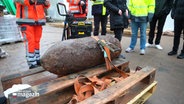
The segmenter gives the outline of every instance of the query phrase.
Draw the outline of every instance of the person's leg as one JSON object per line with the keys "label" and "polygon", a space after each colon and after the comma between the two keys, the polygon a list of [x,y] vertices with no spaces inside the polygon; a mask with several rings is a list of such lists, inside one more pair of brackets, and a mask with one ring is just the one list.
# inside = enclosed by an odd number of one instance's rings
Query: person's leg
{"label": "person's leg", "polygon": [[42,26],[35,26],[35,53],[36,57],[37,65],[41,65],[40,62],[40,41],[42,34]]}
{"label": "person's leg", "polygon": [[[113,30],[115,35],[115,39],[116,37],[121,43],[121,40],[124,28],[117,28]],[[122,53],[119,57],[125,59],[125,57]]]}
{"label": "person's leg", "polygon": [[181,52],[184,53],[184,39],[183,42],[183,47]]}
{"label": "person's leg", "polygon": [[171,56],[172,55],[176,55],[178,50],[178,48],[180,41],[180,37],[182,30],[182,21],[178,20],[175,19],[174,22],[174,33],[173,46],[172,51],[167,54]]}
{"label": "person's leg", "polygon": [[140,50],[145,50],[146,38],[146,32],[147,26],[147,22],[141,22],[140,25]]}
{"label": "person's leg", "polygon": [[121,41],[123,29],[121,28],[115,28],[114,30],[115,38],[116,38],[120,41]]}
{"label": "person's leg", "polygon": [[184,21],[183,24],[183,44],[182,53],[184,53]]}
{"label": "person's leg", "polygon": [[155,45],[159,45],[160,43],[161,38],[163,30],[164,25],[166,20],[167,15],[166,15],[159,17],[158,21],[157,32],[157,33],[155,41]]}
{"label": "person's leg", "polygon": [[99,32],[99,28],[100,18],[99,16],[101,15],[94,15],[94,31],[93,35],[96,36],[98,36]]}
{"label": "person's leg", "polygon": [[182,21],[178,20],[175,20],[174,25],[175,23],[174,32],[175,32],[174,35],[174,42],[173,51],[177,52],[178,50],[179,45],[180,41],[180,38],[182,30]]}
{"label": "person's leg", "polygon": [[106,27],[108,18],[105,14],[105,16],[101,16],[101,26],[102,32],[101,30],[101,35],[106,35]]}
{"label": "person's leg", "polygon": [[152,20],[149,24],[150,24],[150,28],[148,42],[149,44],[153,44],[153,40],[155,35],[155,29],[157,22],[158,19],[155,15]]}
{"label": "person's leg", "polygon": [[137,42],[138,29],[139,27],[137,22],[133,21],[131,21],[131,27],[132,33],[130,46],[128,46],[132,49],[134,49],[135,46]]}
{"label": "person's leg", "polygon": [[26,57],[28,65],[30,69],[33,68],[35,68],[37,63],[36,62],[36,57],[34,51],[35,53],[35,42],[34,31],[34,27],[29,25],[22,25],[21,27],[21,31],[23,36],[26,49]]}
{"label": "person's leg", "polygon": [[183,24],[183,47],[180,54],[176,57],[179,59],[184,59],[184,21]]}

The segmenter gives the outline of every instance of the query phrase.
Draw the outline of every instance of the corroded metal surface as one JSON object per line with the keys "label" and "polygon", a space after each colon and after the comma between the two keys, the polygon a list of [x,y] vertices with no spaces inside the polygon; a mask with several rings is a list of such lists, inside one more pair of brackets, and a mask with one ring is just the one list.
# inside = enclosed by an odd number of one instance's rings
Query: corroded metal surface
{"label": "corroded metal surface", "polygon": [[[100,48],[96,40],[91,37],[85,37],[87,38],[74,39],[63,41],[57,43],[48,49],[44,54],[41,59],[41,63],[43,68],[53,73],[61,76],[76,72],[83,70],[87,68],[95,66],[100,64],[105,63],[102,50]],[[99,39],[102,39],[107,41],[121,48],[120,43],[117,39],[111,36],[99,36]],[[112,58],[118,57],[120,54],[120,50],[119,52],[113,53],[111,55]]]}

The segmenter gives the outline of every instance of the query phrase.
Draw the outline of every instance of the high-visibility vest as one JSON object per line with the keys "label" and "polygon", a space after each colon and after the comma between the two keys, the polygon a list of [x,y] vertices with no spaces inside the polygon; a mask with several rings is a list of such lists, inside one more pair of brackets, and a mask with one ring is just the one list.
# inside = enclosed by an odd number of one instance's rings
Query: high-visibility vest
{"label": "high-visibility vest", "polygon": [[79,4],[81,0],[67,0],[68,4],[69,2],[69,6],[70,14],[71,12],[74,16],[74,17],[78,18],[82,18],[87,16],[88,8],[87,9],[88,5],[88,0],[86,0],[85,5],[86,3],[86,7],[84,11],[83,12],[82,6],[79,5],[81,4]]}
{"label": "high-visibility vest", "polygon": [[155,0],[129,0],[129,4],[128,7],[131,12],[132,15],[136,17],[139,16],[147,16],[149,12],[150,13],[154,13],[155,9]]}
{"label": "high-visibility vest", "polygon": [[50,5],[39,4],[38,3],[36,4],[34,3],[30,4],[30,0],[15,0],[17,10],[16,11],[16,18],[17,18],[16,22],[19,24],[28,24],[32,25],[37,24],[44,25],[46,21],[44,9],[47,8],[49,8]]}
{"label": "high-visibility vest", "polygon": [[[102,6],[102,11],[101,9],[102,15],[106,15],[106,7],[102,4],[104,4],[104,0],[95,0],[97,1],[93,1],[93,5],[92,6],[96,5],[96,6],[100,5],[98,6]],[[96,9],[95,11],[97,11]]]}

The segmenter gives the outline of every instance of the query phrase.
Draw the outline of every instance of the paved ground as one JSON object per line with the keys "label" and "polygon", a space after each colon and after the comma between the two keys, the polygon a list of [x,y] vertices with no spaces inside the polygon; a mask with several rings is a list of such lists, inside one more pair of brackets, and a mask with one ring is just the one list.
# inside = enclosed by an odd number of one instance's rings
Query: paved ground
{"label": "paved ground", "polygon": [[[130,68],[134,70],[136,66],[142,66],[140,67],[151,66],[157,68],[156,79],[158,82],[158,86],[156,91],[152,97],[145,103],[148,104],[184,104],[184,89],[183,91],[184,85],[184,60],[178,59],[174,56],[167,56],[167,53],[171,50],[173,41],[173,37],[165,36],[162,37],[161,45],[165,48],[161,51],[154,48],[149,48],[146,50],[146,54],[144,56],[140,55],[139,54],[139,38],[137,45],[135,49],[135,52],[131,53],[125,53],[124,51],[128,46],[130,42],[130,37],[127,37],[123,36],[122,43],[121,41],[123,50],[122,52],[126,57],[126,59],[130,61]],[[6,75],[23,71],[28,70],[28,67],[26,63],[25,57],[25,53],[24,44],[20,42],[20,43],[11,44],[3,45],[2,48],[8,52],[9,56],[8,57],[4,59],[0,59],[0,77],[4,75]],[[47,25],[47,26],[44,27],[43,36],[41,42],[41,55],[52,45],[56,42],[60,41],[61,37],[62,29],[60,28],[51,27]],[[0,82],[0,92],[2,92],[3,91]],[[181,50],[182,41],[183,41],[181,38],[180,48]]]}

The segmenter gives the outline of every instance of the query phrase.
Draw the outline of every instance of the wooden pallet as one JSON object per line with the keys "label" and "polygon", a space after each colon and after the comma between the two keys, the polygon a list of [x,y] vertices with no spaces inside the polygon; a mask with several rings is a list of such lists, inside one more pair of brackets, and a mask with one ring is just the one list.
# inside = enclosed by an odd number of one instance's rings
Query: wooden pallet
{"label": "wooden pallet", "polygon": [[[83,75],[87,77],[90,77],[95,75],[98,76],[105,76],[113,73],[114,71],[113,70],[109,71],[106,70],[105,65],[101,65],[99,66],[87,69],[83,71],[58,78],[58,77],[54,76],[47,78],[42,81],[41,78],[38,82],[38,80],[32,81],[32,87],[21,91],[38,93],[39,95],[40,96],[29,97],[31,98],[21,97],[16,97],[11,94],[9,96],[8,102],[11,104],[62,104],[66,104],[72,97],[75,92],[73,87],[74,79],[79,75]],[[142,70],[135,73],[131,73],[129,77],[121,81],[91,97],[79,103],[80,104],[95,104],[107,104],[125,104],[127,103],[152,83],[154,82],[155,76],[155,69],[151,67],[146,67],[142,69]],[[37,74],[45,72],[46,71],[41,68],[36,68],[38,69],[31,70],[21,73],[2,77],[1,79],[3,87],[4,90],[10,87],[14,84],[23,83],[22,80],[23,78],[37,75]],[[119,68],[123,70],[129,67],[129,62],[121,58],[117,58],[119,59],[113,60],[114,65]],[[30,79],[34,80],[34,77]]]}
{"label": "wooden pallet", "polygon": [[155,78],[155,74],[156,70],[153,68],[148,66],[137,72],[135,74],[131,74],[128,78],[117,83],[113,86],[109,88],[104,90],[97,94],[79,103],[80,104],[94,104],[95,101],[95,104],[126,104],[131,100],[134,98],[151,84],[153,83]]}
{"label": "wooden pallet", "polygon": [[151,84],[135,97],[126,104],[145,104],[143,103],[149,99],[147,98],[150,98],[155,91],[157,86],[157,82],[155,81]]}

